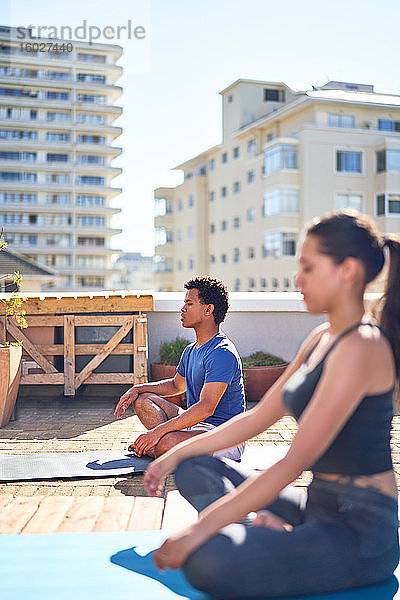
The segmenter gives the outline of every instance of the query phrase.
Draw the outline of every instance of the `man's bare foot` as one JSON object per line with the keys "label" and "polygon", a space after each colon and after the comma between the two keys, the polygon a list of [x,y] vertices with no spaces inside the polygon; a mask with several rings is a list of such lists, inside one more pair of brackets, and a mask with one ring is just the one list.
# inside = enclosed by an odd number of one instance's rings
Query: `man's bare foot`
{"label": "man's bare foot", "polygon": [[293,527],[281,518],[269,511],[264,510],[262,511],[258,511],[255,517],[252,522],[252,525],[258,527],[265,527],[273,530],[280,531],[292,531]]}

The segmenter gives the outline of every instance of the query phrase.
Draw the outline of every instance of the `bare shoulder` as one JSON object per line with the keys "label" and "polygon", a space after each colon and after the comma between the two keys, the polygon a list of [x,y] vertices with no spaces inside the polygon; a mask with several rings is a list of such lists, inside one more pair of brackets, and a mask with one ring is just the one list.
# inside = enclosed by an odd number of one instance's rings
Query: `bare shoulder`
{"label": "bare shoulder", "polygon": [[345,364],[350,369],[362,369],[370,385],[369,394],[378,393],[388,388],[393,382],[395,370],[392,351],[388,340],[381,330],[377,327],[365,324],[360,326],[342,339],[333,350],[331,357],[328,357],[328,362]]}
{"label": "bare shoulder", "polygon": [[313,329],[304,341],[301,346],[299,351],[298,356],[303,358],[319,340],[324,333],[329,329],[329,322],[325,322],[318,326]]}

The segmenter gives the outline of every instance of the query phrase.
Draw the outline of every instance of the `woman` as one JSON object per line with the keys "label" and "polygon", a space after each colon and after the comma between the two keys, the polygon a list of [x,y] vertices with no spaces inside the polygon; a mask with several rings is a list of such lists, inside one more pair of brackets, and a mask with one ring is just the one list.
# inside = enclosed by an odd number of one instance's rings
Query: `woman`
{"label": "woman", "polygon": [[[400,243],[391,238],[383,239],[367,217],[349,210],[323,217],[308,228],[300,251],[297,283],[310,313],[328,313],[327,323],[316,328],[303,344],[296,358],[255,408],[231,420],[216,430],[179,445],[149,466],[144,481],[148,494],[159,495],[165,476],[175,469],[178,489],[200,512],[199,521],[169,537],[155,553],[154,559],[159,569],[183,567],[189,583],[216,598],[225,599],[285,596],[328,592],[371,584],[385,579],[392,574],[398,561],[397,514],[397,492],[390,452],[390,434],[393,390],[400,364]],[[205,455],[230,447],[259,434],[289,413],[298,420],[298,430],[286,456],[261,474],[249,472],[232,462]],[[365,313],[363,298],[366,285],[376,277],[384,266],[384,246],[389,248],[390,270],[380,321],[383,329],[373,323]],[[288,485],[306,469],[312,469],[313,479],[306,494]],[[265,508],[253,518],[251,513]]]}

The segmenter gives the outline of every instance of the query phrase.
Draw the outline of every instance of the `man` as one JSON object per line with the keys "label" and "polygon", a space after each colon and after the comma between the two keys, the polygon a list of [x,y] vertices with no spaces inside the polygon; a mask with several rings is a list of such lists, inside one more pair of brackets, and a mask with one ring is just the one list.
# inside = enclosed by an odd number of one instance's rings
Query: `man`
{"label": "man", "polygon": [[[235,346],[218,328],[225,318],[229,306],[227,289],[223,282],[210,277],[197,277],[184,284],[187,291],[181,313],[182,327],[193,328],[196,336],[196,341],[186,347],[182,355],[174,378],[157,382],[135,385],[122,396],[115,410],[116,417],[120,417],[131,403],[142,424],[149,430],[129,445],[128,450],[139,456],[146,454],[155,458],[163,454],[177,444],[191,437],[210,430],[245,410],[245,400],[241,362]],[[239,461],[244,448],[240,446],[217,454]],[[187,409],[183,410],[174,403],[173,397],[187,390]]]}

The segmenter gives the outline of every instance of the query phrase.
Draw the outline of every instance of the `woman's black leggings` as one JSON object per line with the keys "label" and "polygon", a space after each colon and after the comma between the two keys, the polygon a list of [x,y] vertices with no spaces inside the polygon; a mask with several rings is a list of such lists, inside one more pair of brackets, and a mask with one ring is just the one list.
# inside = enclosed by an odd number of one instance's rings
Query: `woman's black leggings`
{"label": "woman's black leggings", "polygon": [[[217,599],[262,598],[312,594],[346,589],[380,582],[391,576],[398,562],[397,501],[375,490],[314,478],[307,493],[290,486],[284,489],[277,500],[266,508],[293,526],[293,531],[280,531],[251,526],[250,521],[229,525],[190,555],[184,565],[185,576],[192,585]],[[254,473],[229,460],[207,455],[184,460],[176,470],[175,479],[180,493],[199,511],[237,486]]]}

